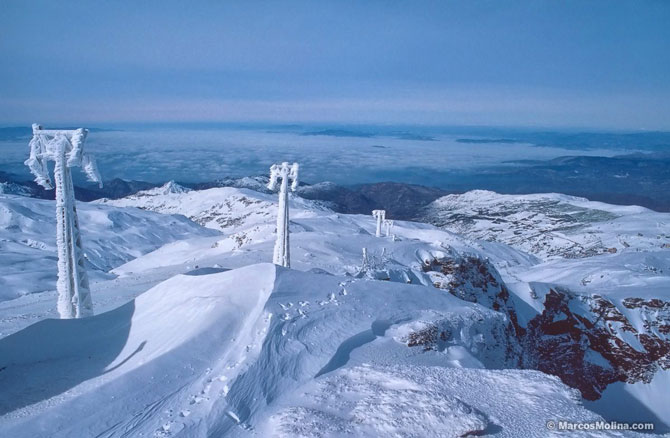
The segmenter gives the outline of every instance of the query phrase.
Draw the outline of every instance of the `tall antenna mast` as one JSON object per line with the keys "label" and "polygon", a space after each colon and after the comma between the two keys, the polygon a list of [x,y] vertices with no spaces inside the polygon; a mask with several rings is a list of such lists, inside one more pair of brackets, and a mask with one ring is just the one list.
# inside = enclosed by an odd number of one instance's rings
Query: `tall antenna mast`
{"label": "tall antenna mast", "polygon": [[281,164],[275,164],[270,167],[270,181],[267,187],[271,190],[276,190],[279,183],[279,202],[277,220],[277,236],[274,249],[273,262],[275,264],[290,268],[289,226],[289,216],[288,187],[289,179],[292,181],[291,186],[291,192],[296,190],[298,183],[298,178],[299,166],[297,162],[290,165],[286,161]]}
{"label": "tall antenna mast", "polygon": [[[25,162],[35,177],[35,181],[46,189],[56,189],[56,195],[58,270],[58,280],[57,284],[58,298],[57,308],[61,318],[79,318],[92,315],[93,309],[88,279],[85,267],[85,260],[76,210],[71,172],[71,167],[82,167],[89,180],[96,182],[102,187],[101,179],[94,159],[83,151],[84,142],[88,133],[87,129],[67,130],[44,130],[39,124],[32,124],[33,136],[30,142],[30,156]],[[55,161],[53,181],[49,175],[47,161]]]}

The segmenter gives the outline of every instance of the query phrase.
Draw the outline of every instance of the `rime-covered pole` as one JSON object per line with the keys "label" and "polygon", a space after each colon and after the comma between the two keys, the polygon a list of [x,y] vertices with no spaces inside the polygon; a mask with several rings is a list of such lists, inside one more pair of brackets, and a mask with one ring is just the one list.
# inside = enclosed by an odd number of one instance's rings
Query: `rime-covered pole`
{"label": "rime-covered pole", "polygon": [[381,237],[382,223],[385,219],[385,210],[374,210],[373,209],[372,214],[376,219],[376,237]]}
{"label": "rime-covered pole", "polygon": [[386,237],[391,237],[391,231],[393,227],[394,223],[394,221],[392,220],[385,220],[384,223],[385,227],[385,231]]}
{"label": "rime-covered pole", "polygon": [[270,167],[270,181],[267,187],[271,190],[276,190],[279,180],[279,196],[277,222],[277,235],[274,250],[273,263],[279,265],[290,268],[289,222],[289,213],[288,190],[289,178],[291,181],[291,192],[296,190],[298,183],[298,176],[299,166],[297,162],[291,165],[285,161],[281,164],[275,164]]}
{"label": "rime-covered pole", "polygon": [[[35,181],[47,189],[56,189],[58,273],[58,303],[57,307],[61,318],[79,318],[92,315],[93,310],[88,279],[85,267],[85,260],[76,210],[71,172],[71,167],[81,166],[90,180],[97,182],[102,186],[101,179],[94,161],[92,157],[84,153],[83,148],[88,131],[84,129],[70,130],[43,130],[38,124],[33,124],[33,137],[30,142],[30,157],[25,162],[35,177]],[[54,161],[54,179],[49,178],[47,161]]]}

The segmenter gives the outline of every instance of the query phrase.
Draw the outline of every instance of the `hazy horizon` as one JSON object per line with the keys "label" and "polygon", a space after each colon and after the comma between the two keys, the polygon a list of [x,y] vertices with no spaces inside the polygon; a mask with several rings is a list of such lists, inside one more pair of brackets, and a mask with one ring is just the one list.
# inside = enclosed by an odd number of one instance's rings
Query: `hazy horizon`
{"label": "hazy horizon", "polygon": [[0,6],[0,56],[6,68],[0,71],[0,124],[13,125],[31,123],[88,125],[130,123],[268,123],[383,124],[520,127],[543,129],[634,130],[670,130],[670,30],[670,4],[666,2],[550,1],[497,3],[492,1],[448,2],[270,2],[261,4],[206,2],[188,5],[172,1],[125,4],[97,3],[74,0],[60,2],[7,0]]}

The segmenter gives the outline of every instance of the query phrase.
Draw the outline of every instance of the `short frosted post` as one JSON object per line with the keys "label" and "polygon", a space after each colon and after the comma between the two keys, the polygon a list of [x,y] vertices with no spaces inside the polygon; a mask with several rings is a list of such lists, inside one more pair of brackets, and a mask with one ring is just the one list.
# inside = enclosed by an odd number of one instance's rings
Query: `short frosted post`
{"label": "short frosted post", "polygon": [[369,268],[369,260],[367,250],[368,249],[364,247],[363,249],[362,247],[362,253],[363,257],[362,268],[363,271],[367,271]]}
{"label": "short frosted post", "polygon": [[[101,179],[93,157],[84,153],[83,148],[88,131],[84,129],[70,130],[45,130],[39,125],[33,123],[33,137],[30,142],[30,157],[25,162],[35,177],[35,181],[46,189],[53,189],[55,185],[56,195],[58,274],[57,290],[58,294],[58,311],[61,318],[79,318],[92,315],[93,309],[88,279],[85,267],[85,261],[76,209],[71,171],[71,167],[82,167],[90,180],[97,182],[102,187]],[[47,161],[55,161],[53,183],[49,175]]]}
{"label": "short frosted post", "polygon": [[288,184],[291,179],[291,192],[296,190],[298,183],[298,178],[299,166],[297,162],[290,165],[286,161],[281,164],[275,164],[270,167],[270,181],[267,187],[271,190],[276,190],[279,184],[279,197],[277,221],[277,235],[274,249],[273,262],[274,264],[290,268],[289,222]]}
{"label": "short frosted post", "polygon": [[391,231],[393,227],[394,223],[394,221],[392,220],[385,220],[384,223],[385,227],[385,231],[386,237],[391,237]]}
{"label": "short frosted post", "polygon": [[376,237],[381,237],[382,223],[385,219],[385,210],[374,210],[373,209],[372,214],[376,219]]}

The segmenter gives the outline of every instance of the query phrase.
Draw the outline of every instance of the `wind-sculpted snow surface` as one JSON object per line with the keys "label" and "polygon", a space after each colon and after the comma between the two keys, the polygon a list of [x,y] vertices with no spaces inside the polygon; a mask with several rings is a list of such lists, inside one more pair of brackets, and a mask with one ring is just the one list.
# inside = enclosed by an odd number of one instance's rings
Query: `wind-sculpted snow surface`
{"label": "wind-sculpted snow surface", "polygon": [[[263,264],[221,273],[173,277],[115,311],[78,321],[46,320],[0,341],[0,413],[0,431],[11,437],[159,436],[460,436],[466,433],[496,432],[503,436],[544,436],[547,413],[564,415],[577,422],[601,418],[580,406],[576,394],[554,378],[533,371],[484,371],[480,360],[502,348],[489,334],[500,331],[505,319],[495,312],[457,299],[434,288],[298,272]],[[442,352],[408,348],[405,339],[420,324],[438,319],[455,324]],[[472,321],[466,330],[460,325],[463,317]],[[512,410],[510,402],[522,404]]]}
{"label": "wind-sculpted snow surface", "polygon": [[[266,265],[231,275],[217,274],[206,276],[177,276],[154,288],[117,310],[80,321],[45,320],[0,341],[1,378],[0,412],[7,413],[2,420],[4,436],[25,437],[50,436],[137,436],[142,432],[148,437],[170,419],[193,408],[207,397],[205,388],[214,376],[212,366],[220,363],[233,368],[247,356],[248,347],[264,324],[263,309],[274,283],[274,266]],[[183,407],[166,416],[166,409]]]}
{"label": "wind-sculpted snow surface", "polygon": [[[299,394],[268,419],[261,430],[263,436],[298,437],[332,436],[371,437],[387,436],[398,437],[451,437],[474,436],[519,437],[546,437],[551,433],[546,427],[548,415],[557,418],[578,418],[582,421],[597,421],[599,416],[585,411],[577,402],[578,395],[555,379],[538,372],[511,370],[486,370],[451,367],[396,364],[373,367],[370,363],[339,370],[326,378],[314,380],[301,388]],[[585,432],[576,432],[569,436],[594,436]]]}

